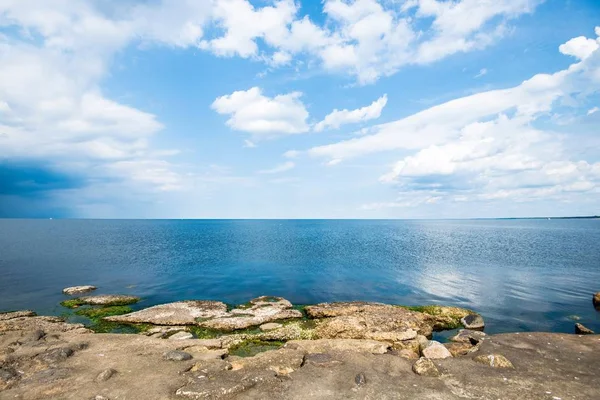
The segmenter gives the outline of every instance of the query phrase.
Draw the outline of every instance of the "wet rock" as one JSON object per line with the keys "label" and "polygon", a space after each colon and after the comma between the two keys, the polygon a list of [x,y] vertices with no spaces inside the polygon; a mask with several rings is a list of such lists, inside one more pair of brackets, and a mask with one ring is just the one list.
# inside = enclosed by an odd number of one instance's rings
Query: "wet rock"
{"label": "wet rock", "polygon": [[514,368],[513,364],[505,357],[499,354],[492,354],[488,355],[482,355],[474,357],[473,360],[479,363],[487,365],[491,367],[498,368]]}
{"label": "wet rock", "polygon": [[440,373],[438,369],[435,364],[431,360],[427,358],[422,357],[413,363],[412,369],[414,373],[422,376],[435,377],[439,377]]}
{"label": "wet rock", "polygon": [[282,327],[283,327],[283,325],[278,323],[267,323],[259,326],[262,331],[270,331],[278,329]]}
{"label": "wet rock", "polygon": [[473,345],[477,344],[485,338],[486,334],[483,332],[474,330],[466,329],[461,329],[456,335],[449,338],[449,340],[453,342],[464,343],[469,343]]}
{"label": "wet rock", "polygon": [[432,359],[443,359],[452,357],[452,355],[446,347],[440,343],[436,341],[430,341],[426,348],[422,350],[422,355],[427,358]]}
{"label": "wet rock", "polygon": [[468,354],[474,350],[475,350],[475,346],[468,342],[454,342],[452,343],[445,343],[444,345],[449,351],[452,355],[454,357],[456,357]]}
{"label": "wet rock", "polygon": [[168,352],[163,355],[164,360],[175,361],[185,361],[190,360],[193,358],[191,354],[188,353],[183,351],[174,350]]}
{"label": "wet rock", "polygon": [[164,304],[151,307],[135,312],[129,314],[107,317],[104,319],[113,322],[138,323],[147,323],[157,325],[195,325],[200,320],[223,316],[227,314],[227,307],[224,303],[216,301],[192,301],[182,301]]}
{"label": "wet rock", "polygon": [[194,337],[192,333],[186,332],[181,331],[169,336],[168,340],[184,340],[193,339]]}
{"label": "wet rock", "polygon": [[430,335],[435,322],[432,316],[423,313],[411,311],[401,307],[376,303],[354,302],[347,302],[343,303],[325,303],[306,307],[307,314],[312,318],[326,318],[318,323],[315,329],[316,336],[320,338],[367,339],[394,342],[408,340],[416,338],[417,334]]}
{"label": "wet rock", "polygon": [[69,295],[73,295],[85,293],[90,292],[97,289],[95,286],[89,285],[84,285],[80,286],[76,286],[64,288],[62,292],[65,294]]}
{"label": "wet rock", "polygon": [[30,310],[23,310],[21,311],[16,311],[12,312],[0,313],[0,321],[4,321],[16,318],[32,317],[37,315],[36,313]]}
{"label": "wet rock", "polygon": [[325,353],[310,353],[305,356],[304,359],[303,365],[314,365],[320,367],[331,367],[337,364],[341,364],[341,362],[335,359],[331,354]]}
{"label": "wet rock", "polygon": [[336,351],[345,351],[362,353],[381,354],[385,354],[391,346],[387,343],[370,340],[348,339],[318,339],[316,340],[293,340],[286,343],[285,347],[287,348],[298,349],[310,353],[326,353]]}
{"label": "wet rock", "polygon": [[598,292],[594,294],[593,299],[593,304],[595,308],[600,310],[600,292]]}
{"label": "wet rock", "polygon": [[99,373],[95,379],[96,382],[103,382],[109,380],[117,371],[111,368],[108,368]]}
{"label": "wet rock", "polygon": [[67,347],[60,347],[62,348],[57,348],[49,350],[39,355],[38,359],[48,364],[52,364],[57,363],[63,361],[72,356],[74,352],[71,348]]}
{"label": "wet rock", "polygon": [[262,296],[252,300],[245,306],[241,306],[232,310],[224,316],[211,319],[197,323],[199,326],[207,328],[228,331],[243,329],[254,326],[258,326],[273,321],[287,319],[302,318],[302,313],[298,310],[292,309],[292,305],[289,301],[279,297],[274,297]]}
{"label": "wet rock", "polygon": [[464,327],[468,329],[475,330],[483,330],[485,326],[484,320],[483,319],[480,315],[476,314],[469,314],[460,320]]}
{"label": "wet rock", "polygon": [[365,385],[367,382],[365,374],[361,373],[360,373],[355,376],[355,381],[356,385],[361,386]]}
{"label": "wet rock", "polygon": [[575,326],[575,333],[578,334],[595,334],[593,333],[595,332],[590,329],[579,323],[576,323]]}
{"label": "wet rock", "polygon": [[85,296],[78,299],[82,304],[93,305],[101,305],[105,306],[114,305],[124,305],[136,303],[141,299],[135,296],[123,295],[98,295],[96,296]]}

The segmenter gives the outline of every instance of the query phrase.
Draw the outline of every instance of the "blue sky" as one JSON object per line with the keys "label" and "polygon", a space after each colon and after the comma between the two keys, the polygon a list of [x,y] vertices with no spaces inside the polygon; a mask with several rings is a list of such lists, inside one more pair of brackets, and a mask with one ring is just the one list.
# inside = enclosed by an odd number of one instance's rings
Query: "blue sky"
{"label": "blue sky", "polygon": [[0,217],[159,218],[440,218],[590,215],[600,213],[600,4],[595,0],[456,0],[340,1],[157,0],[109,2],[97,0],[0,0]]}

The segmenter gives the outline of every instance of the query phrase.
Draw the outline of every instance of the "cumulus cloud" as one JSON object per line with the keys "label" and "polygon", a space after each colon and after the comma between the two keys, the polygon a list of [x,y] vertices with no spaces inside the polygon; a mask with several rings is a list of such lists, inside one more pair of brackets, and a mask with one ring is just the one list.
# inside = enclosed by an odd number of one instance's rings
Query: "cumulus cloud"
{"label": "cumulus cloud", "polygon": [[453,100],[391,123],[379,125],[370,130],[374,133],[350,140],[312,148],[307,153],[314,157],[325,157],[333,161],[362,156],[381,151],[401,151],[408,154],[394,164],[390,171],[381,176],[381,182],[394,184],[401,194],[396,201],[376,203],[364,207],[370,209],[426,204],[430,200],[442,199],[452,201],[510,199],[521,201],[546,198],[567,199],[578,193],[600,194],[600,162],[593,159],[572,159],[562,135],[547,129],[536,128],[536,122],[546,116],[555,107],[573,104],[572,99],[577,97],[581,102],[586,96],[596,93],[600,83],[600,51],[596,49],[591,53],[578,53],[581,61],[553,74],[539,74],[515,87],[484,92]]}
{"label": "cumulus cloud", "polygon": [[257,86],[245,91],[238,91],[219,97],[212,103],[211,107],[220,114],[229,115],[227,125],[233,129],[251,133],[257,140],[279,136],[307,132],[309,127],[306,121],[309,114],[300,98],[303,93],[295,92],[269,97],[262,94],[262,90]]}
{"label": "cumulus cloud", "polygon": [[342,125],[363,122],[379,118],[383,109],[387,103],[387,95],[384,95],[369,105],[361,108],[351,110],[344,109],[342,110],[335,110],[329,114],[320,122],[315,125],[314,130],[318,132],[328,128],[337,129]]}

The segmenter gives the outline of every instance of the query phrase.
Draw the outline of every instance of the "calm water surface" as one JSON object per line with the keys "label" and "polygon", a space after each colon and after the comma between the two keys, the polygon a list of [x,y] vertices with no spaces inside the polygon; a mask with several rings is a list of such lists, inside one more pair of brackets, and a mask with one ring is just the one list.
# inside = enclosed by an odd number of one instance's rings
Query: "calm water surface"
{"label": "calm water surface", "polygon": [[240,304],[257,295],[278,295],[300,304],[328,301],[361,300],[413,305],[437,303],[472,308],[485,316],[487,332],[526,331],[573,332],[573,315],[590,328],[600,332],[600,314],[592,307],[592,294],[600,290],[600,220],[371,221],[289,220],[0,220],[0,310],[32,309],[40,313],[60,314],[65,310],[57,304],[65,298],[61,293],[62,287],[92,283],[100,288],[97,293],[135,294],[144,297],[138,308],[181,299],[213,299]]}

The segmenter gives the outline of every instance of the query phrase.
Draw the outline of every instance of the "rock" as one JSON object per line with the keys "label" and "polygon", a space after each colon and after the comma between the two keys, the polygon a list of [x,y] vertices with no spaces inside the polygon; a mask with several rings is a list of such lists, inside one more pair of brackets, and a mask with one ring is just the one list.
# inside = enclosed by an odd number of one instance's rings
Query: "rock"
{"label": "rock", "polygon": [[286,343],[285,348],[299,349],[308,353],[326,353],[336,351],[342,351],[377,354],[383,354],[387,352],[390,346],[389,344],[371,340],[347,339],[319,339],[315,340],[293,340]]}
{"label": "rock", "polygon": [[241,369],[248,370],[257,370],[272,371],[279,375],[286,375],[300,368],[304,359],[304,352],[297,350],[285,348],[264,352],[251,357],[244,357],[230,362],[232,371],[236,371]]}
{"label": "rock", "polygon": [[471,343],[465,342],[454,342],[452,343],[444,343],[444,346],[449,350],[453,357],[457,357],[460,356],[465,355],[476,349]]}
{"label": "rock", "polygon": [[417,359],[419,358],[419,354],[418,354],[414,351],[407,349],[403,349],[399,350],[394,350],[389,353],[393,354],[406,359]]}
{"label": "rock", "polygon": [[39,355],[38,359],[48,364],[52,364],[60,362],[65,360],[69,357],[73,355],[74,351],[68,347],[61,347],[59,348],[51,349]]}
{"label": "rock", "polygon": [[12,368],[6,367],[2,367],[4,368],[0,368],[0,392],[12,386],[16,383],[19,378],[18,372]]}
{"label": "rock", "polygon": [[483,330],[485,326],[484,320],[483,319],[480,315],[476,314],[470,314],[460,320],[464,327],[468,329],[475,330]]}
{"label": "rock", "polygon": [[164,360],[175,361],[185,361],[193,359],[192,355],[186,352],[175,350],[167,352],[163,356]]}
{"label": "rock", "polygon": [[436,341],[430,341],[426,348],[422,350],[422,355],[427,358],[432,359],[443,359],[452,357],[452,355],[448,349],[440,343]]}
{"label": "rock", "polygon": [[267,323],[259,326],[262,331],[271,331],[283,327],[283,325],[278,323]]}
{"label": "rock", "polygon": [[314,365],[320,367],[324,367],[328,368],[341,363],[341,362],[335,359],[331,354],[325,353],[310,353],[305,356],[304,359],[303,365]]}
{"label": "rock", "polygon": [[180,331],[182,332],[178,332],[168,337],[169,340],[182,340],[193,339],[194,337],[192,333],[186,332]]}
{"label": "rock", "polygon": [[262,385],[267,386],[268,384],[278,382],[277,374],[272,371],[257,371],[256,373],[248,374],[243,371],[232,371],[222,375],[203,374],[192,378],[191,382],[180,388],[176,391],[176,395],[180,397],[194,399],[224,399],[241,398],[240,394],[252,388]]}
{"label": "rock", "polygon": [[45,335],[44,331],[40,329],[35,329],[35,330],[27,332],[23,335],[21,339],[19,339],[19,343],[23,344],[25,343],[36,342],[43,338]]}
{"label": "rock", "polygon": [[575,326],[575,333],[578,334],[595,334],[593,333],[595,332],[590,329],[579,323],[576,323]]}
{"label": "rock", "polygon": [[480,363],[496,368],[514,368],[513,364],[505,357],[499,354],[492,354],[488,355],[482,355],[474,357],[473,360]]}
{"label": "rock", "polygon": [[84,285],[82,286],[76,286],[64,288],[62,292],[65,294],[69,295],[73,295],[85,293],[98,289],[94,286],[90,285]]}
{"label": "rock", "polygon": [[439,377],[440,373],[438,369],[435,364],[431,360],[427,358],[422,357],[413,363],[412,369],[415,374],[423,376],[434,377]]}
{"label": "rock", "polygon": [[0,313],[0,321],[4,321],[16,318],[32,317],[37,315],[36,313],[30,310],[22,310],[24,311],[19,311]]}
{"label": "rock", "polygon": [[212,350],[207,348],[203,346],[193,346],[191,347],[185,348],[186,352],[193,353],[193,358],[200,361],[213,360],[221,359],[228,354],[228,349],[220,349]]}
{"label": "rock", "polygon": [[151,307],[135,312],[129,314],[107,317],[104,319],[113,322],[136,323],[147,323],[157,325],[195,325],[200,320],[224,316],[227,315],[227,307],[224,303],[216,301],[192,301],[182,301],[164,304]]}
{"label": "rock", "polygon": [[114,305],[124,305],[136,303],[141,299],[135,296],[123,295],[98,295],[96,296],[84,296],[77,299],[83,304],[92,305],[101,305],[105,306]]}
{"label": "rock", "polygon": [[312,318],[327,318],[318,322],[315,332],[317,338],[366,339],[394,342],[415,339],[418,333],[427,336],[431,335],[432,327],[435,323],[433,317],[423,313],[411,311],[405,308],[377,303],[354,302],[326,303],[306,307],[307,315]]}
{"label": "rock", "polygon": [[416,339],[418,343],[418,349],[416,349],[419,353],[425,348],[429,345],[429,339],[426,337],[422,335],[418,335]]}
{"label": "rock", "polygon": [[367,382],[365,374],[361,373],[360,373],[355,376],[355,381],[356,385],[361,386],[365,385]]}
{"label": "rock", "polygon": [[474,330],[466,329],[461,329],[456,335],[449,338],[449,340],[453,342],[464,343],[469,343],[473,345],[477,344],[485,338],[486,334],[483,332]]}
{"label": "rock", "polygon": [[102,382],[106,381],[112,377],[117,371],[111,368],[108,368],[99,373],[95,379],[96,382]]}
{"label": "rock", "polygon": [[19,317],[2,320],[0,320],[0,333],[4,332],[19,331],[25,331],[30,332],[36,330],[41,330],[45,332],[53,331],[54,332],[91,333],[89,329],[85,328],[83,324],[66,323],[63,318],[58,317],[40,316],[29,316],[25,317]]}
{"label": "rock", "polygon": [[225,331],[230,331],[248,328],[254,326],[258,326],[271,321],[298,318],[302,318],[302,313],[298,310],[292,309],[292,304],[288,301],[280,297],[274,297],[262,296],[252,300],[245,306],[241,306],[232,310],[224,316],[218,317],[197,323],[199,326],[207,328]]}
{"label": "rock", "polygon": [[595,308],[600,309],[600,292],[598,292],[594,294],[593,299],[593,304]]}
{"label": "rock", "polygon": [[109,398],[101,395],[97,395],[95,396],[90,400],[110,400]]}

